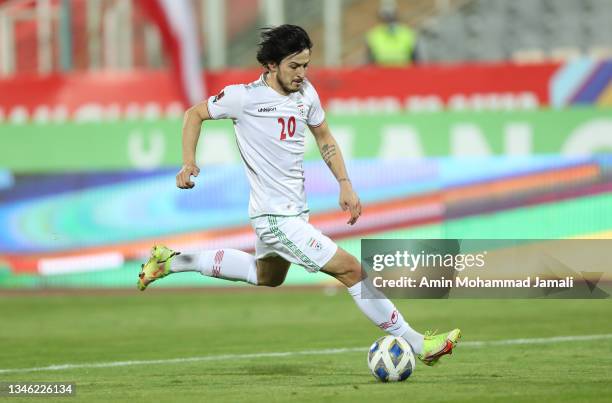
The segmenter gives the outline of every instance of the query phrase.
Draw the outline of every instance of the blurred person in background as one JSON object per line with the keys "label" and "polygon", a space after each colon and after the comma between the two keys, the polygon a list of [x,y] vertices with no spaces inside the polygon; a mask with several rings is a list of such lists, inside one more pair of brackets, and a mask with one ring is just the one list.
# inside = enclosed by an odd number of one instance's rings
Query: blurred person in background
{"label": "blurred person in background", "polygon": [[419,61],[417,45],[417,33],[409,26],[398,22],[397,8],[393,5],[384,5],[380,8],[379,15],[380,23],[367,32],[366,37],[367,54],[369,63],[384,66],[406,66]]}
{"label": "blurred person in background", "polygon": [[263,30],[257,58],[265,71],[252,83],[226,86],[220,93],[191,107],[185,114],[182,139],[184,164],[176,177],[177,188],[188,189],[195,187],[191,177],[197,177],[200,171],[195,161],[196,149],[203,121],[232,118],[238,146],[250,187],[249,217],[256,235],[255,256],[240,250],[227,248],[184,253],[159,245],[153,247],[150,259],[142,266],[137,287],[143,291],[153,282],[174,273],[193,271],[208,276],[260,286],[276,287],[282,284],[292,263],[303,267],[310,272],[323,272],[333,277],[344,285],[360,310],[377,326],[388,333],[406,340],[424,364],[435,365],[441,356],[451,353],[460,336],[460,329],[437,335],[430,333],[420,334],[410,327],[393,303],[383,295],[373,298],[362,295],[363,275],[359,261],[309,223],[309,211],[306,201],[303,164],[305,134],[307,127],[314,137],[322,157],[338,182],[340,207],[351,214],[347,224],[354,225],[361,214],[361,204],[349,178],[340,149],[329,128],[317,92],[305,75],[310,62],[312,43],[307,33],[299,26],[289,24]]}

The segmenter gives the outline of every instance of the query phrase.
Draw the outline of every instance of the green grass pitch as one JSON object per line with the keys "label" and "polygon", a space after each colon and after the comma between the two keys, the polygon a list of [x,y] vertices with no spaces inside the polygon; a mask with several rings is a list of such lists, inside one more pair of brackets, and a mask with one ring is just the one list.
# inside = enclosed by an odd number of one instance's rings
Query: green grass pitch
{"label": "green grass pitch", "polygon": [[[146,293],[41,295],[13,295],[0,297],[0,382],[29,381],[76,382],[77,396],[56,401],[203,401],[207,402],[334,401],[427,402],[520,401],[609,401],[612,389],[612,300],[396,300],[396,305],[417,330],[462,328],[464,336],[455,353],[433,369],[420,364],[409,381],[397,384],[381,384],[372,377],[366,365],[366,351],[371,342],[383,334],[362,315],[344,290],[330,296],[321,289],[282,288],[271,290],[209,291],[205,290],[182,292],[156,289],[154,284]],[[224,355],[236,355],[363,347],[357,351],[322,354],[288,354],[284,356],[234,357],[219,359],[168,362],[163,360]],[[542,343],[479,345],[475,341],[543,338],[594,334],[609,336],[595,340],[561,341]],[[68,363],[86,365],[82,367],[31,372],[7,372],[2,370],[38,367]],[[157,363],[95,368],[89,364],[134,360],[162,360]],[[34,401],[30,398],[11,398],[7,401]]]}

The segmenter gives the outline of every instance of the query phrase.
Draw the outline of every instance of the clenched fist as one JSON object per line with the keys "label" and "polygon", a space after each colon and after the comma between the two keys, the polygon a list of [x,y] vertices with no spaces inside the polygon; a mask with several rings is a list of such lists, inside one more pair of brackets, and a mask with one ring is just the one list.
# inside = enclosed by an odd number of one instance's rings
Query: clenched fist
{"label": "clenched fist", "polygon": [[200,170],[194,162],[190,164],[184,164],[181,169],[176,176],[176,184],[178,188],[185,189],[190,189],[194,187],[195,183],[191,180],[191,176],[196,177],[199,175]]}

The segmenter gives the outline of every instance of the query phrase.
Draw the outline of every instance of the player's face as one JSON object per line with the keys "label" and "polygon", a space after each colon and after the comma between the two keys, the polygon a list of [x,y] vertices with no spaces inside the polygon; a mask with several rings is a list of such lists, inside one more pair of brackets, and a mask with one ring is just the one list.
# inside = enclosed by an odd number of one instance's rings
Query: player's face
{"label": "player's face", "polygon": [[310,49],[305,49],[302,51],[289,56],[282,60],[276,69],[276,79],[281,88],[287,93],[291,93],[299,91],[303,83],[308,65],[310,61]]}

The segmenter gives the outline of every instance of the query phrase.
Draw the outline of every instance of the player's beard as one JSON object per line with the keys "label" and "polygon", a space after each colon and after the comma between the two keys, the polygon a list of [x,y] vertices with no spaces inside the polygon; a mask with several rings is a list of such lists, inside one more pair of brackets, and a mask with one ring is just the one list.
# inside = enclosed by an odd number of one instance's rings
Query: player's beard
{"label": "player's beard", "polygon": [[297,86],[297,88],[290,87],[294,80],[290,80],[288,84],[285,83],[282,75],[279,71],[276,75],[276,79],[279,86],[288,94],[296,92],[300,90],[301,86],[301,85]]}

